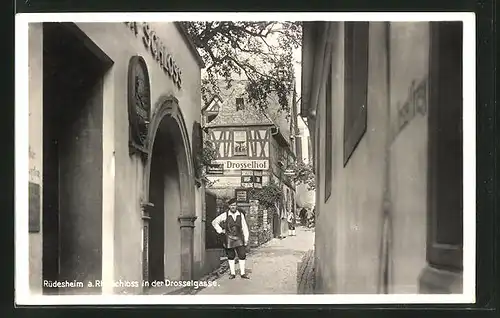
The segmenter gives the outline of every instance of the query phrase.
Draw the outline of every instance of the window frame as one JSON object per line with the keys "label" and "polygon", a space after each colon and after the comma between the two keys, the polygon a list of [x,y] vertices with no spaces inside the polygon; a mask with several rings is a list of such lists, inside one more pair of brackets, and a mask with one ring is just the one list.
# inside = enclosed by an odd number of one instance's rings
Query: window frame
{"label": "window frame", "polygon": [[332,192],[333,170],[333,120],[332,87],[332,62],[330,62],[328,68],[328,72],[326,84],[325,89],[325,164],[325,175],[324,184],[325,188],[324,193],[324,202],[326,203],[331,196]]}
{"label": "window frame", "polygon": [[344,25],[344,121],[344,143],[343,147],[344,159],[344,167],[345,167],[365,134],[367,129],[367,101],[368,89],[369,67],[369,38],[370,22],[345,22]]}
{"label": "window frame", "polygon": [[[463,132],[461,115],[463,107],[463,101],[457,110],[456,102],[443,102],[442,83],[449,81],[450,75],[440,74],[443,67],[443,60],[449,60],[447,53],[441,51],[443,45],[441,38],[449,40],[452,29],[451,24],[461,22],[431,22],[429,30],[430,41],[428,95],[428,178],[427,211],[427,248],[426,257],[428,264],[435,268],[459,272],[463,270],[463,172],[462,168],[463,164]],[[439,242],[439,233],[448,232],[451,226],[460,226],[460,236],[457,242]],[[450,218],[452,223],[442,223],[438,220],[443,217],[442,211],[450,211],[458,208],[456,217]],[[457,128],[454,124],[453,118],[459,117],[460,140],[450,138]],[[460,198],[456,206],[449,206],[450,201],[446,199],[451,193],[456,197],[458,190]],[[459,171],[449,172],[450,160],[459,160],[459,163],[451,164]],[[461,86],[463,92],[462,76],[457,76]],[[463,27],[460,27],[461,35],[463,40]],[[459,72],[463,72],[461,62]],[[461,155],[454,153],[461,150]],[[455,180],[450,181],[447,177],[451,177]],[[462,54],[462,50],[458,50],[458,54]],[[453,107],[446,107],[446,105],[453,105]],[[454,146],[454,149],[447,149]],[[440,148],[448,150],[444,151]]]}
{"label": "window frame", "polygon": [[244,110],[245,106],[244,98],[240,97],[236,97],[235,102],[236,107],[236,111]]}
{"label": "window frame", "polygon": [[[231,133],[233,134],[232,147],[232,153],[234,157],[247,157],[249,156],[249,152],[248,145],[249,147],[248,140],[248,135],[247,130],[241,129],[237,130],[235,130]],[[235,138],[235,133],[242,133],[245,137],[244,146],[245,144],[245,152],[240,152],[237,154],[236,155],[235,148],[236,143]]]}

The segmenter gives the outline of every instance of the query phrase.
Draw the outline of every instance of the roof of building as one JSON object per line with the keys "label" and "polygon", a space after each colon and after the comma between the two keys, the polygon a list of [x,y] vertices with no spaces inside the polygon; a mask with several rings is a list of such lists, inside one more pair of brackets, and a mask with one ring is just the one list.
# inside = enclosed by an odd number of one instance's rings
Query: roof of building
{"label": "roof of building", "polygon": [[220,102],[218,114],[216,118],[204,126],[208,127],[247,126],[262,125],[273,125],[275,124],[264,112],[253,105],[249,104],[245,100],[243,109],[237,110],[236,103],[236,98],[244,97],[245,91],[244,81],[236,81],[230,88],[224,87],[220,88],[221,92],[220,96],[213,97],[208,104],[204,107],[204,111],[213,107],[214,102],[218,98]]}

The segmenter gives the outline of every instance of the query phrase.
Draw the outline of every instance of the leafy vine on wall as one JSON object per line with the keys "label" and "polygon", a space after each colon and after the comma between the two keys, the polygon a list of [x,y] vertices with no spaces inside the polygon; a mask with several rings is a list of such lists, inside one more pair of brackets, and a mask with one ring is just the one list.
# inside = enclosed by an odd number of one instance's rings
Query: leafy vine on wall
{"label": "leafy vine on wall", "polygon": [[308,190],[315,190],[316,186],[316,179],[314,171],[312,164],[308,163],[307,164],[302,161],[298,161],[288,166],[288,169],[293,170],[294,174],[292,178],[293,182],[297,184],[304,184],[308,186]]}
{"label": "leafy vine on wall", "polygon": [[266,209],[272,209],[276,210],[278,208],[279,204],[283,199],[283,192],[281,188],[271,179],[269,184],[264,186],[259,189],[252,189],[249,193],[249,198],[252,200],[258,200],[261,206]]}
{"label": "leafy vine on wall", "polygon": [[214,146],[213,142],[207,139],[203,140],[203,146],[199,148],[196,154],[196,166],[197,174],[200,178],[200,179],[204,181],[207,186],[213,185],[216,181],[212,181],[208,180],[207,175],[207,167],[211,164],[213,160],[215,160],[217,155],[217,151]]}

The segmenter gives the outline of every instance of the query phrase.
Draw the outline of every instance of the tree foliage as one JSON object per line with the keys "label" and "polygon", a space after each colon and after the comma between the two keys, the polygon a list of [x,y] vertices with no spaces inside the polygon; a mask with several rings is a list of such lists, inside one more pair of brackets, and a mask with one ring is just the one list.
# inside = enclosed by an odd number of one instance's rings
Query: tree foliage
{"label": "tree foliage", "polygon": [[309,163],[307,164],[302,161],[298,161],[287,168],[291,169],[296,173],[292,176],[292,180],[297,184],[304,184],[308,186],[308,190],[315,190],[316,184],[316,179],[313,166]]}
{"label": "tree foliage", "polygon": [[198,149],[197,153],[195,155],[197,160],[195,160],[197,166],[194,168],[197,169],[197,173],[201,178],[205,180],[207,186],[212,186],[215,182],[208,181],[206,178],[207,173],[206,172],[206,167],[210,165],[212,161],[216,159],[217,151],[214,146],[213,142],[208,139],[204,139],[202,147]]}
{"label": "tree foliage", "polygon": [[253,200],[259,200],[260,205],[267,209],[276,209],[278,205],[282,202],[283,198],[283,192],[281,188],[272,180],[268,184],[259,189],[252,189],[249,194],[249,198]]}
{"label": "tree foliage", "polygon": [[293,68],[293,50],[301,46],[302,28],[300,22],[249,22],[227,21],[209,21],[207,22],[187,22],[183,23],[206,65],[205,76],[202,81],[202,96],[205,103],[214,95],[219,93],[219,84],[222,79],[229,88],[233,79],[242,75],[248,80],[246,88],[247,98],[249,102],[263,109],[267,109],[268,97],[273,95],[277,96],[279,104],[283,110],[289,111],[290,94],[293,88],[294,73]]}

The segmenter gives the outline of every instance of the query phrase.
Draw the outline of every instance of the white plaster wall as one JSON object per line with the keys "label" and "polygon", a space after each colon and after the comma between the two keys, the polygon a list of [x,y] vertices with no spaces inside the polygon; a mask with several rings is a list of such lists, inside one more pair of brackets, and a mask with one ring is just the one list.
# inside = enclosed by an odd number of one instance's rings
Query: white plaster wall
{"label": "white plaster wall", "polygon": [[[327,293],[376,293],[379,264],[379,248],[381,236],[381,214],[384,170],[385,136],[387,102],[385,86],[385,78],[384,27],[383,23],[370,23],[369,78],[367,104],[368,110],[367,131],[362,138],[346,166],[343,161],[344,109],[344,23],[339,23],[337,30],[333,54],[332,102],[333,106],[332,117],[333,131],[332,150],[333,169],[332,194],[326,203],[324,197],[325,133],[324,106],[320,110],[318,115],[319,127],[319,168],[317,197],[316,248],[316,255],[318,262],[321,290]],[[325,96],[323,91],[322,100],[323,106]]]}
{"label": "white plaster wall", "polygon": [[[108,207],[105,211],[105,224],[114,223],[114,229],[104,229],[114,232],[114,245],[107,244],[103,255],[114,260],[114,273],[108,268],[106,272],[108,276],[112,275],[113,279],[142,280],[142,223],[140,209],[140,201],[148,199],[140,197],[143,190],[143,166],[138,157],[129,157],[128,136],[127,88],[127,76],[129,59],[134,55],[141,55],[146,62],[150,78],[152,111],[157,107],[161,95],[173,95],[179,100],[179,104],[191,142],[191,132],[194,121],[201,121],[201,87],[200,68],[181,35],[173,23],[150,23],[151,29],[155,31],[182,71],[182,88],[178,88],[142,44],[141,29],[137,37],[124,23],[76,23],[79,28],[115,62],[106,80],[105,103],[104,131],[114,131],[114,143],[104,143],[103,156],[109,160],[114,156],[115,177],[114,182],[114,217],[109,216],[111,204],[106,200]],[[116,289],[116,293],[137,293],[137,290]],[[178,219],[172,220],[168,226],[175,226],[179,230]],[[105,162],[105,175],[109,176],[109,162]],[[112,97],[108,97],[109,87],[113,87]],[[175,276],[176,269],[172,269],[171,275]],[[114,111],[109,110],[110,104]],[[190,143],[187,147],[192,148]]]}
{"label": "white plaster wall", "polygon": [[[333,103],[332,121],[333,125],[333,172],[332,195],[325,204],[324,199],[325,122],[324,117],[324,99],[321,99],[318,111],[319,143],[316,147],[319,161],[317,200],[318,209],[316,227],[317,283],[322,293],[376,293],[381,260],[379,253],[382,235],[382,202],[383,196],[386,135],[391,134],[398,102],[403,102],[408,94],[408,87],[413,79],[418,80],[426,75],[428,67],[428,23],[391,23],[391,75],[390,118],[387,111],[389,106],[386,82],[386,57],[384,23],[372,22],[370,26],[368,105],[368,115],[367,130],[346,166],[343,165],[344,78],[343,53],[344,49],[343,22],[339,24],[334,44],[332,93]],[[390,255],[393,268],[390,291],[396,293],[416,293],[418,284],[418,275],[425,265],[426,207],[426,186],[427,124],[425,116],[416,116],[393,143],[390,152],[390,183],[394,231],[394,246]]]}
{"label": "white plaster wall", "polygon": [[[427,166],[427,147],[428,135],[427,115],[417,114],[395,139],[391,147],[391,196],[393,205],[394,221],[394,245],[393,256],[394,268],[392,293],[418,293],[418,276],[426,264]],[[427,78],[429,65],[429,22],[411,23],[398,22],[391,24],[391,120],[393,128],[397,120],[397,109],[409,98],[409,89],[413,80],[419,82]]]}
{"label": "white plaster wall", "polygon": [[42,239],[43,231],[42,224],[43,216],[42,212],[43,202],[43,186],[42,182],[43,170],[43,31],[41,23],[30,23],[28,27],[28,47],[29,51],[28,56],[29,80],[28,84],[29,98],[29,144],[31,153],[27,169],[30,169],[29,181],[40,185],[40,233],[29,233],[29,280],[30,290],[32,294],[41,294],[42,290],[42,264],[43,244]]}

